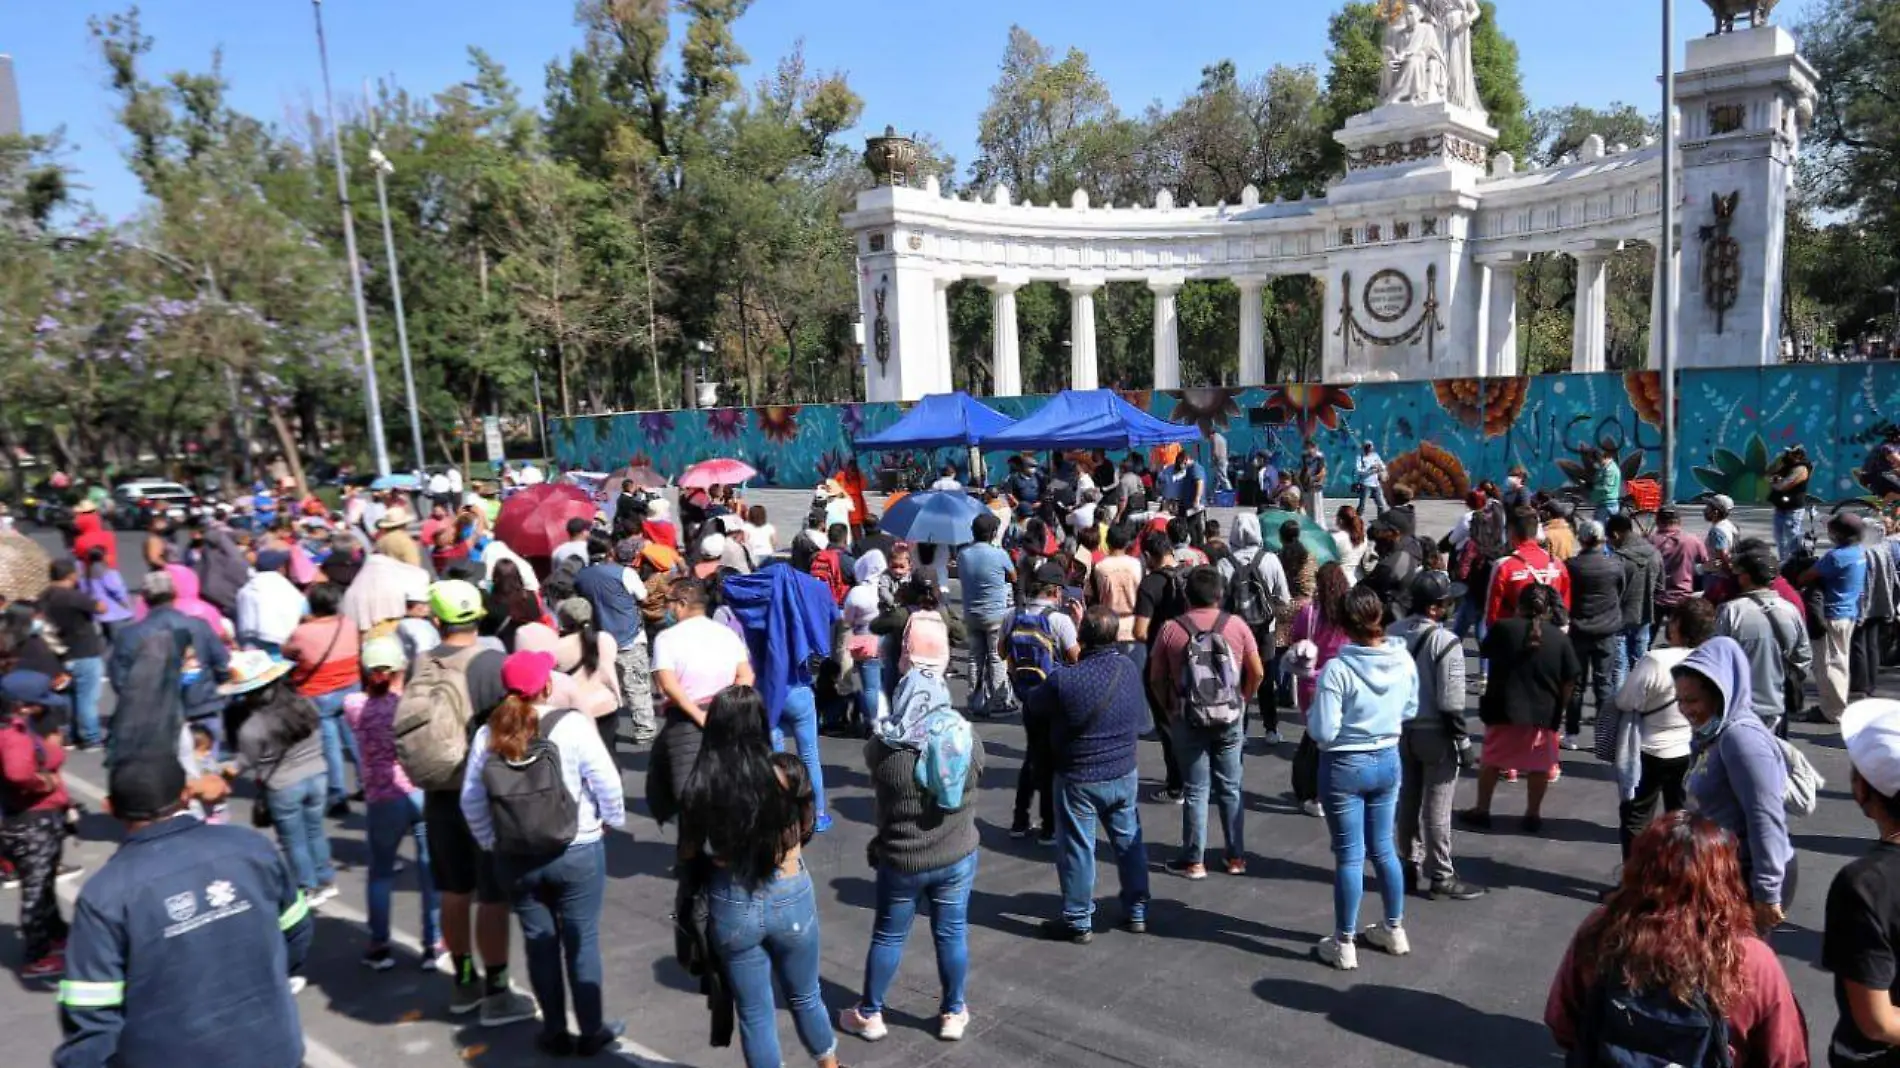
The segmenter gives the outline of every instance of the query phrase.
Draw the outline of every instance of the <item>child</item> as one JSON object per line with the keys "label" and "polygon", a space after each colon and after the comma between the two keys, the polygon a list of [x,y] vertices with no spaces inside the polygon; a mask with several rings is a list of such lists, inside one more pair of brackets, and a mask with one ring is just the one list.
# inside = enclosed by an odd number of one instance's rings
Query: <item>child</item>
{"label": "child", "polygon": [[9,861],[20,884],[20,932],[24,962],[19,975],[26,980],[56,980],[64,971],[63,949],[69,926],[59,914],[55,883],[60,874],[66,815],[71,802],[60,772],[66,755],[57,731],[43,732],[40,723],[48,709],[63,705],[65,700],[52,690],[49,679],[37,673],[16,670],[0,679],[0,698],[6,710],[0,713],[0,795],[4,800],[5,819],[0,821],[0,855]]}
{"label": "child", "polygon": [[432,876],[422,813],[423,796],[405,775],[396,754],[394,720],[407,660],[400,639],[392,635],[363,642],[360,661],[363,672],[363,691],[345,698],[343,715],[356,737],[362,753],[362,781],[368,812],[370,866],[367,891],[370,943],[360,963],[372,970],[387,970],[396,964],[391,945],[391,902],[399,848],[404,838],[415,838],[422,911],[422,967],[441,971],[444,949],[440,943],[438,898]]}
{"label": "child", "polygon": [[[191,736],[193,762],[186,767],[188,780],[198,780],[206,776],[219,775],[222,766],[217,756],[215,740],[207,728],[194,724],[187,728]],[[211,802],[197,802],[202,808],[204,823],[220,825],[227,823],[226,800],[221,799]]]}

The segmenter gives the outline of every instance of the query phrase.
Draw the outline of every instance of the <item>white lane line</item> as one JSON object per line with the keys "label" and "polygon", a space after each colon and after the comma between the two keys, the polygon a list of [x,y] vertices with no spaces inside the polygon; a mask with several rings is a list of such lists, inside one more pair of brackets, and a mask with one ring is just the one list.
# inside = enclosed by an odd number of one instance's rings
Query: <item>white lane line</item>
{"label": "white lane line", "polygon": [[[616,1051],[630,1056],[637,1068],[667,1068],[685,1063],[670,1058],[623,1035]],[[307,1059],[311,1068],[359,1068],[351,1062],[318,1043],[306,1030]],[[326,917],[345,920],[368,931],[368,918],[366,914],[336,898],[318,907],[317,911]],[[83,795],[95,804],[103,806],[107,797],[107,791],[87,780],[68,771],[62,776],[69,791]],[[420,956],[424,951],[419,937],[396,926],[392,923],[390,930],[391,941]],[[76,899],[77,891],[62,883],[59,890],[70,908]]]}

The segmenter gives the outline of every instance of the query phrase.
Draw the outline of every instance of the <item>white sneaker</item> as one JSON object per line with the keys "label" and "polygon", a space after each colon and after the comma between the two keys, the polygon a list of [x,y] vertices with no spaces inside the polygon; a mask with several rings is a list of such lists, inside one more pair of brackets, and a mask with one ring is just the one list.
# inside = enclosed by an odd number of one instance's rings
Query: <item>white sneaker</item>
{"label": "white sneaker", "polygon": [[1268,732],[1262,740],[1269,746],[1277,746],[1283,743],[1283,737],[1277,730]]}
{"label": "white sneaker", "polygon": [[855,1005],[840,1012],[838,1018],[838,1029],[867,1041],[874,1042],[885,1038],[889,1032],[881,1014],[867,1015],[861,1012],[859,1007]]}
{"label": "white sneaker", "polygon": [[963,1037],[970,1021],[970,1015],[967,1008],[954,1014],[945,1014],[940,1017],[940,1025],[938,1035],[940,1041],[951,1042],[960,1041]]}
{"label": "white sneaker", "polygon": [[1561,737],[1560,745],[1561,749],[1568,751],[1579,751],[1581,747],[1577,740],[1578,735],[1570,734],[1566,734]]}
{"label": "white sneaker", "polygon": [[299,975],[289,977],[287,985],[290,993],[293,997],[301,993],[307,987],[307,981],[306,977]]}
{"label": "white sneaker", "polygon": [[1334,936],[1328,936],[1320,941],[1316,947],[1315,952],[1319,960],[1339,970],[1356,970],[1358,966],[1356,947],[1352,941],[1341,942]]}
{"label": "white sneaker", "polygon": [[306,903],[309,908],[317,908],[337,897],[339,892],[333,884],[325,884],[307,894]]}
{"label": "white sneaker", "polygon": [[1394,956],[1404,956],[1410,953],[1409,939],[1403,926],[1391,926],[1381,923],[1369,927],[1363,932],[1362,936],[1368,944]]}
{"label": "white sneaker", "polygon": [[1318,818],[1323,815],[1323,811],[1317,800],[1308,800],[1301,803],[1301,811],[1306,815],[1310,817]]}

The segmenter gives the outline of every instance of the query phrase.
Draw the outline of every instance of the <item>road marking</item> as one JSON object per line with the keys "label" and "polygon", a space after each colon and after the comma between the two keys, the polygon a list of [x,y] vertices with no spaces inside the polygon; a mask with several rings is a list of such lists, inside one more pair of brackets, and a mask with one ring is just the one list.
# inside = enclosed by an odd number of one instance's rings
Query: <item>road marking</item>
{"label": "road marking", "polygon": [[[622,1035],[616,1051],[624,1055],[621,1060],[641,1068],[667,1068],[683,1064]],[[306,1059],[310,1068],[360,1068],[352,1062],[319,1043],[306,1031]],[[335,898],[315,909],[324,916],[347,921],[368,931],[368,915]],[[63,774],[64,783],[70,791],[84,796],[102,807],[108,797],[106,791],[93,783],[68,771]],[[418,937],[396,926],[392,923],[390,930],[391,942],[421,956],[424,950]],[[61,883],[58,890],[70,909],[76,900],[78,891],[66,883]]]}

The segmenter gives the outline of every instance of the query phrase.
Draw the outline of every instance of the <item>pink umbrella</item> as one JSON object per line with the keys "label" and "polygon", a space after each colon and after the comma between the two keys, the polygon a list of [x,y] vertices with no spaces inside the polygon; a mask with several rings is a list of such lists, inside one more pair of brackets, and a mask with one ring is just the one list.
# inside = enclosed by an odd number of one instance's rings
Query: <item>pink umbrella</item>
{"label": "pink umbrella", "polygon": [[690,467],[679,478],[678,485],[683,488],[709,488],[716,485],[736,485],[757,476],[758,472],[751,466],[737,459],[721,458],[701,462]]}
{"label": "pink umbrella", "polygon": [[495,535],[517,554],[529,558],[550,556],[554,548],[567,540],[566,525],[569,519],[579,518],[591,521],[598,512],[595,504],[585,491],[574,485],[545,483],[520,490],[504,502],[495,525]]}

